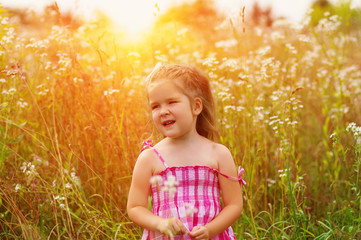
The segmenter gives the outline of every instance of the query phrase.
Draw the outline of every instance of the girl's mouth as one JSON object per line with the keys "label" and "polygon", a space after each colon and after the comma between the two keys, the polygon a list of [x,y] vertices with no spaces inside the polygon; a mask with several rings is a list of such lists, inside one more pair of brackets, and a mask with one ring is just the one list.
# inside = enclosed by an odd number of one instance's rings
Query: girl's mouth
{"label": "girl's mouth", "polygon": [[173,120],[169,120],[164,122],[161,124],[165,127],[168,127],[174,124],[176,122]]}

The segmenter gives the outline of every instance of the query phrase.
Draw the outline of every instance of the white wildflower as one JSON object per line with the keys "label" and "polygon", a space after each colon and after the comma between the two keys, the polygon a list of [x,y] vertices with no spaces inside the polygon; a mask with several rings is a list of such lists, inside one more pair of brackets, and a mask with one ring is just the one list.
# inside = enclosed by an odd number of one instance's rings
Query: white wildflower
{"label": "white wildflower", "polygon": [[188,28],[184,28],[180,30],[177,32],[177,35],[184,35],[190,30]]}
{"label": "white wildflower", "polygon": [[357,145],[361,145],[361,126],[357,126],[356,123],[353,122],[349,124],[346,129],[347,132],[351,132],[353,135]]}
{"label": "white wildflower", "polygon": [[245,108],[241,106],[237,106],[236,110],[239,112],[244,110]]}
{"label": "white wildflower", "polygon": [[15,88],[11,88],[8,90],[3,90],[2,93],[4,95],[13,95],[16,91],[16,89]]}
{"label": "white wildflower", "polygon": [[120,91],[117,89],[113,89],[111,88],[109,89],[105,91],[104,90],[104,95],[107,96],[108,95],[112,95],[113,93],[117,93]]}
{"label": "white wildflower", "polygon": [[346,131],[349,132],[349,131],[354,132],[356,128],[356,123],[353,122],[351,123],[346,127]]}
{"label": "white wildflower", "polygon": [[80,181],[79,177],[77,177],[75,172],[74,171],[70,173],[71,177],[74,182],[79,182]]}
{"label": "white wildflower", "polygon": [[284,34],[283,34],[278,31],[273,31],[271,34],[271,38],[273,41],[277,41],[281,40],[285,38]]}
{"label": "white wildflower", "polygon": [[215,43],[215,47],[220,48],[230,48],[235,46],[239,43],[238,42],[236,39],[232,38],[230,39],[219,41]]}
{"label": "white wildflower", "polygon": [[224,107],[224,111],[226,112],[230,112],[228,111],[231,110],[235,111],[236,109],[236,107],[231,105],[228,105]]}
{"label": "white wildflower", "polygon": [[73,81],[74,83],[83,82],[83,79],[75,77],[74,76]]}
{"label": "white wildflower", "polygon": [[15,189],[15,190],[17,193],[19,189],[20,190],[22,186],[20,185],[22,184],[16,184]]}
{"label": "white wildflower", "polygon": [[302,34],[301,34],[297,36],[299,41],[309,43],[307,42],[311,42],[311,38],[310,40],[309,36]]}
{"label": "white wildflower", "polygon": [[170,187],[170,188],[178,186],[179,183],[178,182],[174,176],[169,176],[165,182],[165,184],[164,182],[165,186]]}
{"label": "white wildflower", "polygon": [[192,204],[186,203],[185,202],[186,211],[186,215],[189,217],[193,216],[193,214],[198,212],[198,209],[191,205]]}
{"label": "white wildflower", "polygon": [[137,52],[130,52],[129,54],[128,52],[128,56],[133,57],[139,58],[142,56]]}
{"label": "white wildflower", "polygon": [[286,176],[287,176],[288,169],[282,169],[278,170],[279,174],[280,172],[279,177],[282,178]]}
{"label": "white wildflower", "polygon": [[18,99],[21,101],[17,101],[17,106],[19,106],[20,108],[24,108],[29,105],[28,104],[28,103],[23,101],[22,99]]}
{"label": "white wildflower", "polygon": [[162,184],[163,180],[161,176],[159,175],[154,175],[156,176],[152,176],[150,180],[150,183],[153,185],[157,185],[158,183],[158,185]]}
{"label": "white wildflower", "polygon": [[219,60],[218,62],[217,59],[214,57],[210,57],[206,58],[203,62],[203,65],[209,67],[213,67],[211,66],[215,65],[219,64]]}
{"label": "white wildflower", "polygon": [[266,47],[261,48],[257,50],[257,54],[263,56],[269,53],[270,53],[271,47],[270,46],[266,46]]}

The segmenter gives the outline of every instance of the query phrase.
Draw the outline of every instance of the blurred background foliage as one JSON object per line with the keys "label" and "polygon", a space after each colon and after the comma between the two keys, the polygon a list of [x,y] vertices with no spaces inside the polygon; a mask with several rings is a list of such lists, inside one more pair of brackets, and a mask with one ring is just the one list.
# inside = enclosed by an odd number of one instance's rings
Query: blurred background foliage
{"label": "blurred background foliage", "polygon": [[140,239],[141,229],[130,222],[125,211],[132,170],[143,140],[151,137],[157,139],[146,105],[143,81],[157,62],[168,63],[195,64],[207,73],[211,79],[217,101],[221,142],[230,148],[237,164],[245,167],[247,184],[244,188],[244,214],[233,226],[238,239],[356,239],[361,237],[361,192],[360,188],[361,82],[360,9],[351,8],[351,0],[335,4],[325,1],[316,1],[302,23],[294,24],[284,19],[275,19],[270,7],[264,9],[256,4],[250,9],[239,9],[239,13],[231,18],[216,10],[212,1],[199,0],[191,3],[178,4],[160,16],[143,38],[134,38],[103,13],[97,12],[93,20],[85,20],[70,13],[61,13],[56,4],[47,6],[42,13],[19,9],[1,9],[0,42],[0,233],[1,239]]}

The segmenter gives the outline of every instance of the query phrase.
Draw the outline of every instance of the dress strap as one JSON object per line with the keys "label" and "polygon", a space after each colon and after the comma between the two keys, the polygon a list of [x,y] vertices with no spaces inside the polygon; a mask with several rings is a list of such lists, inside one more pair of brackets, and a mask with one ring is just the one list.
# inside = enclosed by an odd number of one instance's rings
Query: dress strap
{"label": "dress strap", "polygon": [[151,140],[145,140],[147,141],[143,141],[142,145],[143,145],[141,152],[145,150],[148,147],[154,150],[154,151],[162,162],[165,167],[168,168],[169,168],[168,166],[161,155],[160,154],[153,146],[153,141]]}
{"label": "dress strap", "polygon": [[238,175],[237,179],[236,177],[229,176],[223,173],[216,169],[215,170],[217,173],[231,180],[235,181],[239,181],[240,185],[243,186],[241,185],[246,185],[246,181],[242,178],[242,174],[244,174],[245,170],[239,166],[238,169]]}

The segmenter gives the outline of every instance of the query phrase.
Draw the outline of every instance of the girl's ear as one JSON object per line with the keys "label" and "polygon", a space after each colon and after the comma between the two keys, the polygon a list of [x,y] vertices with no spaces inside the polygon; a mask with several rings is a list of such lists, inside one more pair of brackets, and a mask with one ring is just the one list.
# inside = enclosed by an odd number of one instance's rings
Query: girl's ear
{"label": "girl's ear", "polygon": [[203,108],[203,104],[201,98],[197,97],[195,99],[194,97],[193,108],[193,114],[197,116],[202,112]]}

